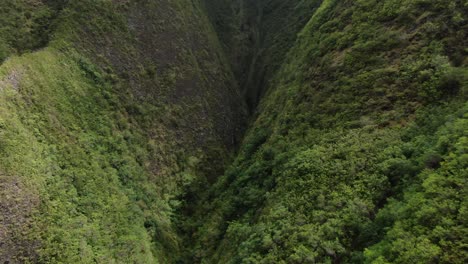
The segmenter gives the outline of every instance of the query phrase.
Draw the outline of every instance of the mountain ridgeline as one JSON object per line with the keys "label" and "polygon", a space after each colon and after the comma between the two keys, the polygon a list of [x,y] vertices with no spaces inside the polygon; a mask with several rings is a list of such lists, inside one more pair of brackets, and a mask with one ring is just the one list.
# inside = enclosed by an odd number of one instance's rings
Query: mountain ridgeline
{"label": "mountain ridgeline", "polygon": [[466,184],[468,172],[468,2],[460,0],[130,0],[7,0],[0,3],[0,263],[328,263],[468,263],[468,188]]}

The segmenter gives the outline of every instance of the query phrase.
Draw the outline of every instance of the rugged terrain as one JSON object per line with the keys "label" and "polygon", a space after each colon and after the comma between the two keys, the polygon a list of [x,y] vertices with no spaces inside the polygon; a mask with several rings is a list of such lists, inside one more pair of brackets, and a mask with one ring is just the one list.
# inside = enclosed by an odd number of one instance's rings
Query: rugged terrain
{"label": "rugged terrain", "polygon": [[467,102],[468,66],[468,4],[459,0],[323,0],[191,0],[79,0],[8,0],[0,2],[0,263],[467,263],[467,245],[468,106]]}

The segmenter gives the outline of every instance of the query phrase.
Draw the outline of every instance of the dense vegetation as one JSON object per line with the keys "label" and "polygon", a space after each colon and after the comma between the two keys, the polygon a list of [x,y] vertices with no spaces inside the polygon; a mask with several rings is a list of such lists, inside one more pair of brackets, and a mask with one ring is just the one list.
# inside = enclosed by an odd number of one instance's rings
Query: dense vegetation
{"label": "dense vegetation", "polygon": [[[279,69],[268,81],[268,92],[261,102],[255,120],[242,144],[239,156],[198,205],[200,216],[192,218],[195,248],[186,255],[212,263],[462,263],[467,261],[466,248],[467,190],[465,185],[467,172],[466,140],[467,120],[466,92],[468,75],[466,53],[468,27],[465,18],[468,6],[460,1],[327,1],[321,3],[299,34]],[[275,1],[262,1],[265,8],[276,5]],[[304,1],[288,1],[304,5]],[[312,7],[318,1],[308,1]],[[278,28],[272,28],[278,35]]]}
{"label": "dense vegetation", "polygon": [[[468,207],[466,179],[468,164],[468,58],[468,3],[460,0],[246,0],[227,1],[149,0],[130,1],[120,0],[9,0],[0,2],[0,262],[23,263],[468,263]],[[249,128],[242,137],[247,111],[251,112]]]}
{"label": "dense vegetation", "polygon": [[1,42],[7,44],[7,57],[0,69],[0,262],[21,263],[26,261],[44,263],[171,263],[177,258],[181,243],[174,225],[175,212],[180,205],[179,196],[192,181],[207,182],[210,175],[220,174],[242,129],[243,104],[214,32],[198,4],[187,1],[96,1],[92,0],[68,1],[55,10],[52,1],[1,1]]}

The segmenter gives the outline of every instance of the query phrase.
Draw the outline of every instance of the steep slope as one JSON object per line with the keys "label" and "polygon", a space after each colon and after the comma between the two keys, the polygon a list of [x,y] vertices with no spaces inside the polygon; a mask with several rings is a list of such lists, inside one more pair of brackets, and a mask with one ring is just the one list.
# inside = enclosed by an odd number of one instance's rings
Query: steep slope
{"label": "steep slope", "polygon": [[298,33],[307,22],[309,14],[321,4],[320,0],[312,1],[308,0],[292,1],[270,0],[243,0],[229,1],[225,0],[217,1],[205,0],[205,5],[229,60],[233,71],[243,92],[246,101],[251,112],[255,111],[258,102],[268,88],[268,82],[282,63],[286,54],[294,42]]}
{"label": "steep slope", "polygon": [[7,58],[0,68],[0,262],[19,263],[27,262],[52,263],[171,263],[177,258],[180,242],[174,222],[177,218],[175,212],[182,202],[178,198],[190,184],[211,182],[210,175],[220,175],[243,128],[244,108],[235,82],[211,26],[198,3],[193,1],[76,1],[22,0],[1,2],[2,14],[0,21],[2,59]]}
{"label": "steep slope", "polygon": [[468,260],[463,246],[466,242],[466,187],[467,75],[467,22],[463,15],[467,13],[467,6],[461,1],[373,1],[342,1],[326,0],[314,11],[282,65],[272,78],[266,95],[261,101],[255,121],[242,144],[241,150],[234,163],[199,204],[200,210],[192,226],[200,226],[193,236],[195,244],[190,254],[194,258],[190,262],[217,263],[463,263]]}
{"label": "steep slope", "polygon": [[[468,6],[461,0],[203,0],[79,0],[9,0],[0,2],[0,246],[0,263],[441,263],[467,263],[467,147],[468,25],[464,14],[468,13]],[[251,112],[249,129],[242,140],[247,110]]]}

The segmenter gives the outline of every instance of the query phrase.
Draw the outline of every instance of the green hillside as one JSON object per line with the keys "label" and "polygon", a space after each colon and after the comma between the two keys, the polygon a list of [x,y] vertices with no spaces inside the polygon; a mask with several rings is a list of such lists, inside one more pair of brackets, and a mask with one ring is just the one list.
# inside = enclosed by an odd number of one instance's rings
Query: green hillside
{"label": "green hillside", "polygon": [[[199,216],[195,220],[195,246],[189,255],[195,256],[195,262],[221,263],[464,263],[467,259],[465,246],[467,234],[466,224],[467,126],[467,25],[464,16],[468,7],[459,1],[323,1],[293,42],[279,70],[268,79],[268,93],[262,100],[236,159],[199,205]],[[275,1],[262,1],[264,7],[275,6]],[[276,27],[264,34],[281,34]],[[286,1],[304,5],[306,1]],[[308,1],[312,7],[318,1]],[[288,12],[277,16],[288,17]]]}
{"label": "green hillside", "polygon": [[0,2],[0,263],[342,263],[468,263],[468,189],[466,184],[468,163],[468,2],[457,0],[234,0],[137,0],[6,0]]}
{"label": "green hillside", "polygon": [[169,263],[177,258],[181,243],[174,225],[175,212],[180,205],[179,197],[191,183],[212,181],[211,177],[222,172],[244,127],[244,107],[236,85],[212,28],[198,4],[187,1],[79,1],[69,1],[55,12],[51,1],[24,1],[1,2],[2,18],[2,42],[7,44],[8,57],[0,69],[0,241],[0,262],[21,263],[28,261],[34,263]]}

